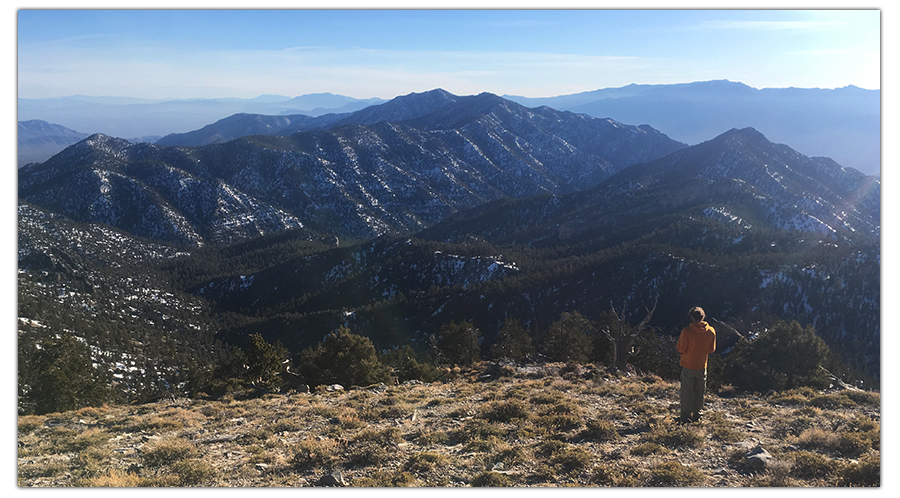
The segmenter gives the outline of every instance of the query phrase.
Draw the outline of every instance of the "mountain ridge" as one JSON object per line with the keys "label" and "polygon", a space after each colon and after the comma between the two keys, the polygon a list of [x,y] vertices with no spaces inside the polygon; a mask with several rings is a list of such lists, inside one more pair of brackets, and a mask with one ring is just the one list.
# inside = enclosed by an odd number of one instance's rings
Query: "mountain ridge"
{"label": "mountain ridge", "polygon": [[[460,209],[505,196],[522,197],[545,191],[566,192],[592,184],[633,163],[662,155],[683,146],[652,130],[545,109],[536,113],[495,96],[456,97],[442,91],[407,96],[390,105],[384,104],[360,112],[361,125],[350,120],[326,129],[299,132],[286,137],[258,135],[195,148],[134,144],[102,135],[93,135],[41,164],[22,169],[19,186],[20,198],[63,212],[79,221],[103,221],[143,236],[160,237],[151,230],[164,226],[166,240],[197,245],[207,239],[219,243],[279,229],[302,226],[341,237],[361,237],[421,229]],[[201,217],[184,189],[204,188],[211,207]],[[399,116],[407,119],[394,123],[382,119]],[[449,122],[439,108],[451,113]]]}
{"label": "mountain ridge", "polygon": [[[499,199],[457,213],[412,236],[387,236],[285,261],[259,271],[206,279],[186,289],[215,303],[219,308],[262,319],[221,330],[219,338],[238,344],[254,332],[298,350],[314,344],[320,337],[297,331],[330,329],[344,325],[369,337],[381,347],[409,341],[421,346],[430,334],[448,322],[473,321],[483,332],[488,344],[506,317],[519,317],[528,329],[544,330],[564,312],[579,311],[591,319],[612,306],[637,311],[659,300],[653,323],[660,331],[678,331],[685,309],[701,301],[719,320],[745,328],[769,315],[812,324],[830,346],[841,351],[849,363],[876,376],[880,357],[880,232],[877,202],[880,198],[880,181],[830,162],[822,163],[768,140],[754,129],[732,130],[704,144],[684,148],[656,160],[626,168],[593,187],[575,192]],[[856,209],[839,202],[842,192],[858,192]],[[659,168],[668,168],[669,178],[650,181]],[[813,174],[789,178],[791,170],[802,171],[811,166]],[[825,211],[843,209],[845,216],[826,216]],[[768,186],[760,183],[761,174],[770,179]],[[834,175],[818,174],[823,166]]]}
{"label": "mountain ridge", "polygon": [[856,87],[829,89],[805,88],[770,88],[756,89],[742,83],[725,80],[713,80],[669,85],[645,85],[633,84],[618,88],[609,88],[569,95],[543,98],[507,97],[511,100],[530,106],[548,105],[561,110],[568,110],[597,117],[609,117],[625,123],[648,123],[675,139],[693,145],[709,139],[727,129],[753,127],[775,141],[786,143],[807,155],[832,157],[844,166],[852,167],[868,175],[880,174],[881,117],[880,90],[867,90]]}

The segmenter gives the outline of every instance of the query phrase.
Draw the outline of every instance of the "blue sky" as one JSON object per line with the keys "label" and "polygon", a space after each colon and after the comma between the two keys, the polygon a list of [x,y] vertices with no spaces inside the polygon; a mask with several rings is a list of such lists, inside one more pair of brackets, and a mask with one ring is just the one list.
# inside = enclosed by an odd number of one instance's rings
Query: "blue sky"
{"label": "blue sky", "polygon": [[772,87],[833,88],[854,85],[869,89],[880,89],[880,11],[824,10],[416,10],[293,10],[138,10],[116,11],[76,10],[24,10],[17,12],[17,89],[19,98],[40,98],[72,95],[121,96],[156,99],[230,97],[249,98],[264,94],[294,96],[325,91],[360,98],[386,98],[440,87],[459,95],[487,92],[534,97],[567,94],[631,84],[663,84],[720,79],[736,80],[757,88]]}

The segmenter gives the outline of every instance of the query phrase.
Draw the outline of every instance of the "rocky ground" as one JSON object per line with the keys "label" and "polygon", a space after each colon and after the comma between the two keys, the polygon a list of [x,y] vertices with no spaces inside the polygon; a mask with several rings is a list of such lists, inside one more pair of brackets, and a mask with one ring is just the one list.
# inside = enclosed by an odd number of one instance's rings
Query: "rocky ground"
{"label": "rocky ground", "polygon": [[820,392],[805,388],[765,395],[736,392],[728,387],[709,395],[702,421],[678,425],[678,384],[652,375],[615,374],[587,365],[545,364],[503,368],[487,379],[482,365],[446,383],[381,385],[352,389],[318,389],[312,394],[266,394],[250,391],[233,393],[219,399],[174,399],[143,405],[88,408],[66,413],[18,417],[18,483],[20,487],[127,486],[279,487],[284,486],[643,486],[699,486],[722,487],[781,486],[878,486],[880,482],[880,395],[855,389]]}

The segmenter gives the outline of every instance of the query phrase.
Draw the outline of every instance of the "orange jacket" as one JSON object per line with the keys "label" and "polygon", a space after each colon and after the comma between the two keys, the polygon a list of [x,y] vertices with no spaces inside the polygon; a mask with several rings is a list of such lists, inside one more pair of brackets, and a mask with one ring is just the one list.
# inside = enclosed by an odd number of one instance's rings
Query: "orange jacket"
{"label": "orange jacket", "polygon": [[697,370],[705,369],[707,365],[708,355],[715,351],[716,343],[716,336],[714,328],[704,321],[692,323],[681,331],[676,347],[681,356],[680,365],[686,368]]}

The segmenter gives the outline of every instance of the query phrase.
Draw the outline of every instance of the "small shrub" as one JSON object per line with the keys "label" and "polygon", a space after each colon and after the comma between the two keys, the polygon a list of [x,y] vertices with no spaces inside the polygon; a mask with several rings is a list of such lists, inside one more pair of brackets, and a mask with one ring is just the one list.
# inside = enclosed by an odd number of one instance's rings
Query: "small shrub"
{"label": "small shrub", "polygon": [[474,487],[506,487],[513,486],[514,484],[509,476],[497,472],[490,471],[484,472],[472,479],[471,484]]}
{"label": "small shrub", "polygon": [[875,421],[868,417],[860,415],[855,418],[851,423],[853,429],[860,432],[879,431],[880,427],[879,423]]}
{"label": "small shrub", "polygon": [[700,484],[705,480],[705,476],[698,470],[692,467],[683,465],[680,462],[672,460],[656,465],[649,470],[648,483],[651,486],[692,486]]}
{"label": "small shrub", "polygon": [[775,460],[767,465],[766,471],[769,478],[769,485],[773,487],[783,487],[796,486],[796,481],[791,478],[791,471],[793,466],[790,461],[782,460]]}
{"label": "small shrub", "polygon": [[520,446],[513,446],[498,451],[495,455],[494,462],[501,462],[508,466],[512,466],[524,463],[528,461],[528,457],[525,449]]}
{"label": "small shrub", "polygon": [[352,414],[341,414],[335,419],[337,424],[341,426],[342,428],[350,430],[359,429],[364,427],[367,425],[366,422],[360,419],[359,416],[354,413]]}
{"label": "small shrub", "polygon": [[76,439],[78,435],[77,431],[64,427],[52,427],[43,439],[47,442],[46,454],[58,454],[79,451],[85,447],[80,443],[76,443]]}
{"label": "small shrub", "polygon": [[334,454],[334,443],[330,441],[321,441],[309,438],[298,443],[298,447],[291,460],[291,464],[296,468],[301,469],[305,469],[317,467],[325,467],[331,464],[336,458]]}
{"label": "small shrub", "polygon": [[799,451],[788,456],[792,459],[792,466],[791,475],[803,479],[810,479],[825,478],[834,473],[837,469],[837,463],[819,454],[806,451]]}
{"label": "small shrub", "polygon": [[650,442],[639,444],[629,450],[630,454],[634,456],[647,456],[655,454],[665,454],[670,453],[670,450],[656,443]]}
{"label": "small shrub", "polygon": [[304,429],[305,425],[298,421],[294,420],[280,420],[271,427],[271,432],[274,434],[285,432],[295,432],[300,431]]}
{"label": "small shrub", "polygon": [[621,437],[617,431],[614,423],[607,420],[590,419],[585,424],[585,429],[579,434],[582,438],[594,441],[611,441],[619,439]]}
{"label": "small shrub", "polygon": [[27,415],[18,417],[18,434],[27,434],[43,426],[45,421],[45,417],[36,415]]}
{"label": "small shrub", "polygon": [[416,442],[421,445],[440,444],[446,444],[451,440],[450,434],[445,431],[433,431],[419,434],[416,438]]}
{"label": "small shrub", "polygon": [[530,413],[526,405],[520,400],[513,399],[508,401],[492,402],[488,403],[481,411],[481,416],[487,420],[493,422],[510,422],[514,420],[526,420],[530,417]]}
{"label": "small shrub", "polygon": [[216,471],[210,464],[205,461],[194,458],[191,458],[175,462],[171,467],[172,472],[176,474],[180,479],[182,486],[200,485],[215,475]]}
{"label": "small shrub", "polygon": [[618,486],[623,476],[614,468],[605,464],[601,464],[594,468],[594,469],[589,482],[600,486]]}
{"label": "small shrub", "polygon": [[539,408],[535,423],[542,426],[549,427],[561,427],[571,425],[578,425],[582,417],[582,410],[576,403],[566,400],[558,400],[554,402],[544,405]]}
{"label": "small shrub", "polygon": [[375,466],[380,465],[392,458],[393,452],[376,442],[368,441],[361,443],[355,444],[348,453],[347,458],[348,463],[352,465]]}
{"label": "small shrub", "polygon": [[111,457],[111,452],[104,448],[94,446],[83,449],[73,461],[82,472],[93,474],[107,468]]}
{"label": "small shrub", "polygon": [[463,451],[466,452],[475,452],[482,453],[491,451],[498,447],[502,442],[500,439],[494,436],[489,436],[484,439],[474,439],[465,444]]}
{"label": "small shrub", "polygon": [[573,473],[589,467],[593,459],[593,455],[585,449],[578,447],[573,448],[566,448],[552,456],[550,460],[551,464],[556,466],[562,473]]}
{"label": "small shrub", "polygon": [[351,485],[355,487],[377,487],[381,488],[398,487],[407,487],[416,486],[416,478],[411,473],[403,471],[396,471],[392,472],[386,471],[377,471],[370,476],[353,480]]}
{"label": "small shrub", "polygon": [[771,402],[786,405],[807,405],[811,399],[819,395],[817,391],[809,387],[803,386],[797,388],[779,392],[774,394],[771,398]]}
{"label": "small shrub", "polygon": [[846,397],[861,405],[876,407],[880,407],[880,393],[876,392],[849,390],[842,391]]}
{"label": "small shrub", "polygon": [[537,448],[537,453],[543,456],[552,456],[564,450],[568,446],[565,442],[554,440],[547,440],[539,444]]}
{"label": "small shrub", "polygon": [[359,442],[374,442],[385,446],[398,443],[403,441],[402,432],[399,428],[393,427],[389,427],[382,430],[378,430],[366,429],[355,436],[354,441]]}
{"label": "small shrub", "polygon": [[802,432],[798,438],[798,443],[800,447],[808,449],[815,449],[829,451],[837,447],[839,439],[838,435],[833,432],[827,431],[818,427],[813,427]]}
{"label": "small shrub", "polygon": [[473,419],[466,422],[464,426],[456,432],[456,439],[466,442],[480,439],[482,440],[491,437],[501,438],[506,434],[506,430],[502,427],[481,419]]}
{"label": "small shrub", "polygon": [[705,441],[705,432],[701,429],[695,428],[688,426],[681,426],[673,428],[668,426],[657,426],[652,428],[650,432],[645,434],[643,438],[648,442],[654,442],[670,448],[687,447],[696,447]]}
{"label": "small shrub", "polygon": [[145,480],[133,473],[129,472],[121,472],[113,469],[106,474],[89,478],[80,479],[76,482],[76,486],[83,487],[127,487],[132,488],[146,485]]}
{"label": "small shrub", "polygon": [[446,466],[449,461],[449,458],[442,454],[429,452],[421,452],[409,457],[403,469],[414,472],[424,472],[433,470],[438,467]]}
{"label": "small shrub", "polygon": [[853,457],[857,457],[867,452],[872,449],[872,441],[868,439],[866,434],[856,433],[839,433],[837,439],[835,449],[844,456]]}
{"label": "small shrub", "polygon": [[182,421],[162,417],[156,414],[152,414],[141,418],[130,427],[129,431],[135,432],[146,431],[151,432],[172,431],[184,428],[184,425]]}
{"label": "small shrub", "polygon": [[18,466],[18,477],[21,479],[27,479],[41,477],[49,477],[63,474],[69,471],[69,467],[67,464],[60,461],[51,461],[46,463],[24,464]]}
{"label": "small shrub", "polygon": [[162,473],[143,479],[141,485],[147,487],[178,487],[182,486],[180,477],[174,474]]}
{"label": "small shrub", "polygon": [[880,487],[880,456],[876,454],[863,456],[858,463],[852,463],[846,466],[841,470],[840,475],[839,486],[854,487]]}
{"label": "small shrub", "polygon": [[188,441],[181,439],[168,439],[159,441],[145,449],[143,457],[145,464],[152,467],[172,464],[181,460],[199,457],[199,452],[193,444]]}
{"label": "small shrub", "polygon": [[857,403],[853,399],[842,393],[836,393],[834,394],[826,394],[817,396],[812,398],[809,403],[812,406],[825,409],[833,409],[848,408],[857,406]]}

